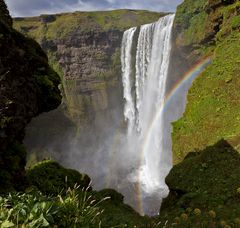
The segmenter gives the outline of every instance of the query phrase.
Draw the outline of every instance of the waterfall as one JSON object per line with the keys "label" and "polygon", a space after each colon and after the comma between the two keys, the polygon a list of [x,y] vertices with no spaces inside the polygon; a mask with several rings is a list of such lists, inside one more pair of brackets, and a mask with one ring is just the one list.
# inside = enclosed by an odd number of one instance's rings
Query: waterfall
{"label": "waterfall", "polygon": [[[171,48],[171,32],[174,19],[174,15],[170,15],[160,18],[158,22],[141,26],[137,41],[135,62],[135,66],[132,66],[132,55],[134,34],[137,28],[128,29],[124,34],[122,42],[122,71],[124,94],[125,103],[124,116],[128,124],[128,132],[127,137],[129,142],[134,145],[134,155],[139,158],[138,166],[135,170],[129,177],[140,185],[140,190],[142,194],[142,198],[148,198],[157,194],[160,199],[164,197],[168,194],[168,189],[165,183],[165,178],[171,168],[172,162],[172,154],[164,150],[164,127],[163,110],[166,91],[166,86]],[[135,77],[131,72],[136,72]],[[131,69],[135,67],[134,71]]]}
{"label": "waterfall", "polygon": [[134,101],[131,94],[131,89],[132,85],[131,81],[132,67],[131,68],[132,57],[131,53],[133,41],[134,34],[137,28],[135,27],[124,32],[123,38],[122,41],[121,60],[122,66],[122,79],[124,91],[123,92],[124,98],[126,102],[125,101],[124,113],[125,121],[129,122],[128,123],[128,132],[130,135],[133,129],[134,125],[135,114]]}

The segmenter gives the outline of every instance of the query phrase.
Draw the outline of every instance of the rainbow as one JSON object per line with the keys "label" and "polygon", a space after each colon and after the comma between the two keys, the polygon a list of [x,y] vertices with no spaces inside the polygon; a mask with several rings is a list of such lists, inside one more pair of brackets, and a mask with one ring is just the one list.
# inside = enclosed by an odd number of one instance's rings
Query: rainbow
{"label": "rainbow", "polygon": [[[170,105],[173,98],[178,95],[178,93],[188,82],[188,84],[193,81],[196,77],[202,73],[203,71],[212,61],[211,57],[207,57],[203,59],[202,59],[190,69],[185,73],[184,77],[183,77],[178,81],[177,82],[167,94],[164,102],[158,109],[155,116],[153,118],[149,127],[144,141],[140,152],[140,157],[139,168],[140,166],[141,168],[144,163],[144,158],[147,152],[147,149],[150,142],[151,133],[153,130],[156,123],[161,116],[163,112],[167,110],[168,106]],[[112,172],[114,169],[115,164],[114,163],[115,159],[114,159],[116,151],[115,150],[116,145],[118,145],[118,134],[119,136],[118,130],[116,130],[112,145],[111,147],[113,152],[108,160],[108,166],[109,168],[107,174],[106,172],[105,183],[107,188],[110,187]],[[140,214],[144,215],[144,200],[141,183],[141,178],[140,173],[142,172],[138,171],[139,175],[138,174],[137,180],[138,180],[134,188],[135,188],[136,197],[136,201],[138,212],[140,212]],[[119,126],[120,129],[123,126]]]}
{"label": "rainbow", "polygon": [[[163,112],[167,109],[172,100],[178,93],[186,83],[192,82],[196,77],[202,73],[207,66],[211,64],[212,60],[211,57],[207,57],[203,59],[202,59],[195,65],[189,70],[186,73],[184,77],[180,79],[168,93],[165,98],[165,100],[163,104],[159,107],[157,112],[152,121],[147,132],[142,148],[141,153],[140,152],[141,160],[140,158],[141,163],[140,168],[144,163],[144,158],[147,153],[147,149],[150,142],[151,133],[153,130],[156,123],[161,116]],[[144,209],[143,194],[141,190],[141,186],[140,182],[141,178],[139,175],[138,180],[138,189],[136,190],[138,206],[139,211],[143,214],[144,214]]]}

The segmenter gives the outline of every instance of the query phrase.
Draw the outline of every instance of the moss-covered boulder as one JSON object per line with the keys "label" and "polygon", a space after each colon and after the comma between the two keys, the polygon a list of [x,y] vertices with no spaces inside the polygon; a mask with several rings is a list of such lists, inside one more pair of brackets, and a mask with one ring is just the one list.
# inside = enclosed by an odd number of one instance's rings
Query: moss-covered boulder
{"label": "moss-covered boulder", "polygon": [[9,12],[5,3],[4,0],[1,0],[0,3],[0,18],[1,22],[10,27],[12,26],[12,18],[10,16]]}
{"label": "moss-covered boulder", "polygon": [[77,171],[72,169],[67,169],[58,164],[58,163],[51,160],[46,160],[36,164],[32,167],[27,170],[27,179],[29,184],[36,187],[45,194],[52,195],[57,195],[61,192],[65,192],[69,188],[74,188],[74,186],[79,186],[80,189],[91,189],[89,185],[91,180],[86,174],[81,174]]}
{"label": "moss-covered boulder", "polygon": [[128,205],[124,203],[124,196],[116,191],[112,189],[103,189],[103,190],[96,192],[93,193],[94,197],[98,200],[104,199],[107,199],[102,202],[100,207],[104,210],[102,215],[101,216],[101,223],[103,228],[116,227],[128,227],[151,228],[153,227],[151,223],[152,222],[150,218],[146,216],[140,216],[133,208]]}
{"label": "moss-covered boulder", "polygon": [[14,189],[23,190],[27,185],[27,183],[25,178],[25,172],[24,167],[26,163],[26,151],[23,145],[20,143],[16,141],[11,144],[6,150],[2,151],[3,154],[1,154],[0,159],[0,193],[4,193],[7,191],[16,190]]}
{"label": "moss-covered boulder", "polygon": [[61,96],[58,87],[60,80],[57,74],[48,64],[48,58],[39,45],[33,39],[24,37],[23,35],[12,28],[12,20],[10,16],[5,2],[1,0],[0,3],[0,86],[0,165],[1,179],[0,192],[5,191],[9,188],[16,188],[18,183],[23,183],[25,160],[26,154],[21,145],[24,135],[24,129],[31,119],[41,113],[49,111],[57,107],[61,102]]}
{"label": "moss-covered boulder", "polygon": [[[198,153],[194,153],[184,159],[184,161],[175,166],[167,177],[166,182],[170,189],[170,194],[163,202],[161,210],[161,218],[174,222],[174,217],[181,217],[181,214],[186,213],[189,218],[189,222],[193,225],[198,221],[205,225],[204,227],[209,227],[212,219],[208,211],[214,211],[216,215],[215,221],[218,225],[222,219],[229,224],[234,224],[235,219],[240,216],[240,197],[239,193],[240,179],[240,154],[229,144],[224,139],[212,146],[210,146]],[[200,210],[202,216],[198,219],[194,210],[196,209]]]}

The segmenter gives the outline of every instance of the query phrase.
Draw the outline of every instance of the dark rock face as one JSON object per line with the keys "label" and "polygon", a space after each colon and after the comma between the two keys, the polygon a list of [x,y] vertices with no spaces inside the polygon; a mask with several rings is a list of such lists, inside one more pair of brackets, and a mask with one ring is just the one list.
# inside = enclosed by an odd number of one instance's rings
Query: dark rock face
{"label": "dark rock face", "polygon": [[0,147],[0,176],[3,176],[4,171],[10,182],[17,182],[14,177],[18,178],[24,170],[25,162],[25,155],[21,146],[24,135],[24,130],[26,126],[32,118],[43,112],[49,111],[55,108],[60,104],[61,100],[60,92],[58,88],[60,81],[58,75],[49,67],[47,57],[38,44],[33,40],[25,37],[16,31],[11,26],[11,21],[5,4],[1,0],[0,13],[5,16],[0,18],[0,84]]}
{"label": "dark rock face", "polygon": [[1,0],[0,3],[0,20],[7,25],[11,27],[12,25],[12,19],[9,14],[9,12],[5,3],[4,0]]}

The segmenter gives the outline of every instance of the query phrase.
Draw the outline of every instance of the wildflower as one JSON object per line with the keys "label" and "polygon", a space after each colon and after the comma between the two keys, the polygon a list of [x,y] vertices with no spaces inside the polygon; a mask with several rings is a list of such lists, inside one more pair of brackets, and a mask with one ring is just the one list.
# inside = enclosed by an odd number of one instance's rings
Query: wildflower
{"label": "wildflower", "polygon": [[175,217],[174,219],[176,223],[179,223],[180,222],[180,218],[179,217]]}
{"label": "wildflower", "polygon": [[226,222],[222,220],[221,222],[220,220],[220,224],[223,228],[224,227],[228,224]]}
{"label": "wildflower", "polygon": [[209,213],[208,213],[211,218],[216,218],[216,212],[212,210],[210,210]]}
{"label": "wildflower", "polygon": [[240,187],[238,188],[237,189],[237,194],[240,194]]}
{"label": "wildflower", "polygon": [[237,218],[233,221],[238,225],[240,225],[240,218]]}
{"label": "wildflower", "polygon": [[186,210],[187,213],[191,213],[193,209],[190,207],[189,206]]}
{"label": "wildflower", "polygon": [[201,210],[197,208],[195,210],[194,208],[194,213],[196,216],[200,216],[201,214]]}
{"label": "wildflower", "polygon": [[186,213],[182,213],[184,214],[181,214],[181,218],[183,221],[187,221],[188,219],[188,215]]}

